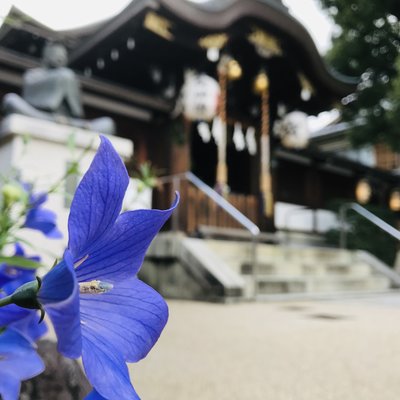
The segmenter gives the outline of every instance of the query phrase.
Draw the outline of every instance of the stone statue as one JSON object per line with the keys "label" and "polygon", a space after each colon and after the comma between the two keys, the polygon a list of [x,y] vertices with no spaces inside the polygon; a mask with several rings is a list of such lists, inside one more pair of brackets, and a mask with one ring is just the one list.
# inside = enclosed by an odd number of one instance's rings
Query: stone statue
{"label": "stone statue", "polygon": [[77,127],[108,134],[113,134],[115,131],[115,126],[113,120],[108,117],[103,117],[91,120],[85,120],[82,107],[80,87],[79,82],[74,72],[70,69],[66,67],[68,57],[66,47],[60,43],[49,43],[44,47],[42,59],[42,66],[26,71],[23,77],[23,84],[22,97],[14,93],[10,93],[4,96],[3,101],[3,113],[8,114],[15,113]]}

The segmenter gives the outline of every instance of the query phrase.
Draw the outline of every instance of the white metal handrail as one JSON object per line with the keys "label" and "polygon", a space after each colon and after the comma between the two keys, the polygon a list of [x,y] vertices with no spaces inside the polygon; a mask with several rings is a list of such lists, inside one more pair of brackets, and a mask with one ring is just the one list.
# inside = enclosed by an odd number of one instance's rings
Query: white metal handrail
{"label": "white metal handrail", "polygon": [[[190,171],[182,173],[158,178],[160,183],[172,183],[174,193],[180,190],[181,183],[184,179],[192,184],[209,198],[216,204],[219,206],[237,222],[249,232],[251,237],[251,260],[250,260],[252,267],[254,282],[254,294],[257,295],[257,285],[256,281],[257,271],[257,248],[259,240],[260,230],[256,224],[255,224],[222,196],[212,188],[205,183]],[[172,218],[172,229],[176,232],[179,228],[179,213],[173,213]]]}
{"label": "white metal handrail", "polygon": [[400,240],[400,231],[396,229],[363,207],[356,203],[346,203],[341,206],[339,211],[340,225],[340,247],[344,249],[347,247],[347,238],[346,221],[347,213],[350,209],[354,211],[372,223],[379,228],[398,240]]}
{"label": "white metal handrail", "polygon": [[[260,234],[260,230],[256,224],[255,224],[217,192],[201,180],[195,175],[190,171],[179,174],[158,178],[161,183],[173,183],[174,192],[179,189],[181,180],[186,180],[193,184],[197,188],[218,205],[237,222],[247,230],[253,236],[257,236]],[[177,214],[174,215],[176,219]]]}

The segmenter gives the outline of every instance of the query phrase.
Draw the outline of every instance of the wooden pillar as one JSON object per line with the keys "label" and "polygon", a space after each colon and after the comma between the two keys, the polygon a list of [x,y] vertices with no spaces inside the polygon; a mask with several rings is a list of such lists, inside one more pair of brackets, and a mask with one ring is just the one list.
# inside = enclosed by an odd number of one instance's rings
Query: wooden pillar
{"label": "wooden pillar", "polygon": [[222,195],[226,195],[228,192],[228,170],[226,158],[227,136],[227,89],[228,81],[238,80],[242,75],[242,70],[238,62],[229,56],[225,55],[221,59],[218,65],[218,69],[217,69],[220,88],[219,117],[221,121],[221,130],[218,145],[218,161],[216,175],[216,188]]}
{"label": "wooden pillar", "polygon": [[177,125],[173,129],[182,129],[182,141],[179,142],[172,137],[171,142],[171,152],[170,171],[169,173],[173,175],[185,172],[190,170],[191,166],[190,157],[190,134],[192,123],[190,120],[184,118],[182,122],[180,121],[175,121],[172,123]]}

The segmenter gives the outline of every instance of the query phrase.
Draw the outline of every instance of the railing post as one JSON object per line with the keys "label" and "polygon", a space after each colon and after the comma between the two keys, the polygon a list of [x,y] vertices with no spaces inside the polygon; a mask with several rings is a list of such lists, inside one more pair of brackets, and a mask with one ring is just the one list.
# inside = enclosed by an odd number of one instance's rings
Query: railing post
{"label": "railing post", "polygon": [[[179,208],[175,210],[175,211],[172,215],[172,230],[175,234],[179,229]],[[181,180],[180,176],[175,175],[172,179],[172,183],[173,193],[175,197],[175,193],[180,191],[180,186]]]}
{"label": "railing post", "polygon": [[348,208],[349,208],[347,204],[344,204],[340,207],[339,212],[339,222],[340,228],[339,245],[341,249],[346,249],[347,245],[347,237],[346,220],[346,216]]}
{"label": "railing post", "polygon": [[258,257],[257,253],[258,245],[258,235],[252,235],[251,246],[251,261],[253,278],[254,292],[254,298],[255,300],[258,294]]}

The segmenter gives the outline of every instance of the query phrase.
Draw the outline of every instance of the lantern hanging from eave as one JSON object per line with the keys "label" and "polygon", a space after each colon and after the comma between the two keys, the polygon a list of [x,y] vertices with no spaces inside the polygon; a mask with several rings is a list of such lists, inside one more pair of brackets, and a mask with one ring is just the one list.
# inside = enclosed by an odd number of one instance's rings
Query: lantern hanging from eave
{"label": "lantern hanging from eave", "polygon": [[218,105],[220,94],[220,88],[218,82],[211,77],[204,74],[199,74],[193,71],[187,71],[185,74],[185,81],[182,92],[183,109],[183,113],[186,118],[193,121],[199,120],[202,121],[210,121],[217,115]]}
{"label": "lantern hanging from eave", "polygon": [[275,136],[280,137],[282,145],[288,148],[301,149],[307,147],[309,141],[310,133],[308,123],[307,115],[303,112],[297,111],[293,111],[284,116],[283,118],[275,122],[273,130]]}
{"label": "lantern hanging from eave", "polygon": [[373,192],[371,184],[368,179],[364,178],[358,181],[355,188],[355,195],[357,202],[364,205],[368,203],[371,200]]}
{"label": "lantern hanging from eave", "polygon": [[399,212],[400,210],[400,189],[398,188],[396,188],[391,191],[389,201],[389,209],[395,212]]}

